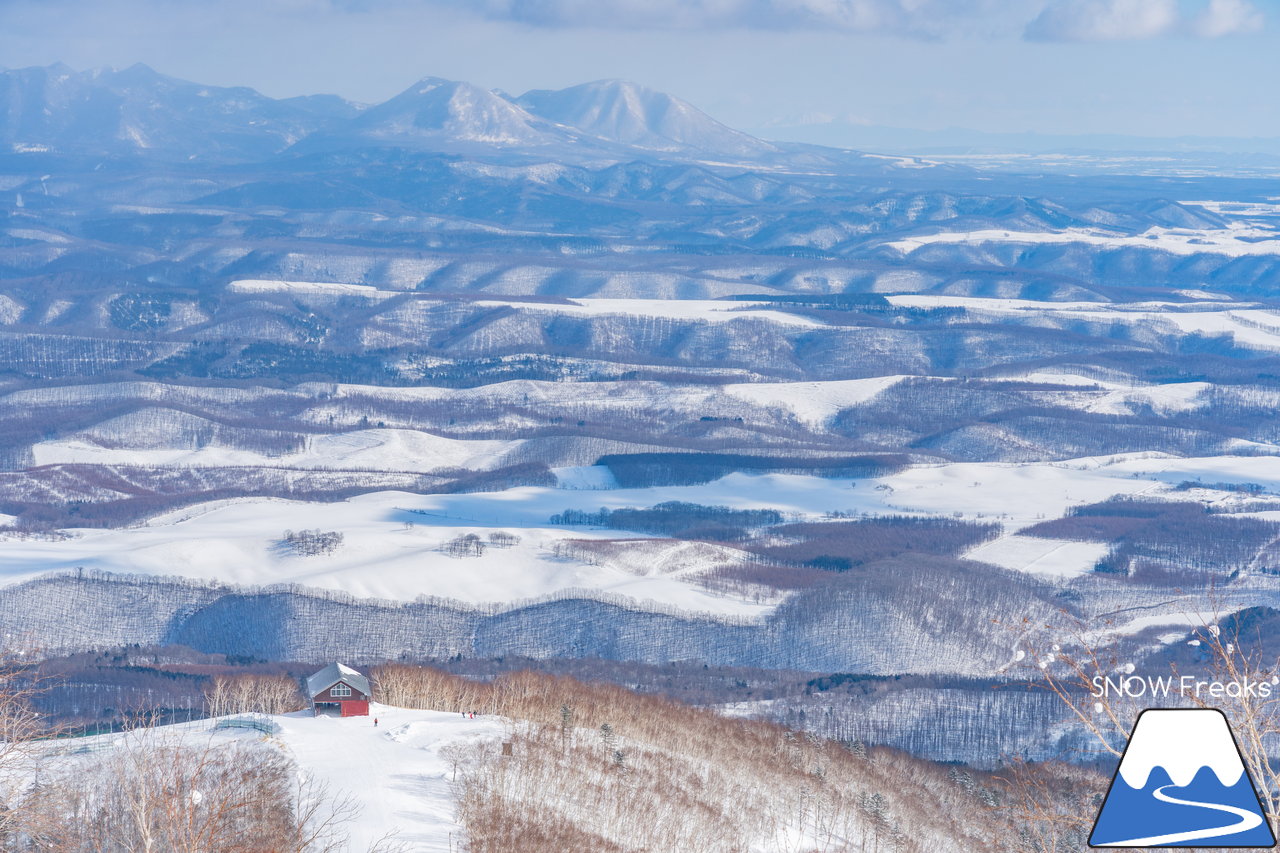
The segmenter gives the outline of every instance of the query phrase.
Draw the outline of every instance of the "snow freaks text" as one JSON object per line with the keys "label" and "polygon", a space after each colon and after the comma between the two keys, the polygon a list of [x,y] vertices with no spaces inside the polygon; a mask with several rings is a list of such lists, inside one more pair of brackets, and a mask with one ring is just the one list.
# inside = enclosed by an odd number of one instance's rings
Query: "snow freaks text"
{"label": "snow freaks text", "polygon": [[1237,681],[1216,681],[1202,680],[1190,675],[1157,677],[1149,676],[1128,675],[1124,676],[1097,676],[1092,679],[1092,695],[1096,698],[1115,697],[1138,698],[1144,697],[1160,699],[1175,695],[1203,699],[1252,697],[1264,699],[1271,697],[1280,679],[1256,680],[1247,677]]}

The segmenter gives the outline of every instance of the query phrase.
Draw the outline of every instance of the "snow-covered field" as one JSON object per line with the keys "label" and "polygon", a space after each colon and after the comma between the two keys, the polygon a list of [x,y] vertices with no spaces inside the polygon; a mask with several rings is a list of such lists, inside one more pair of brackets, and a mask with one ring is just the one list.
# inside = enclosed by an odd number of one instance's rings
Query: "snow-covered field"
{"label": "snow-covered field", "polygon": [[[1170,334],[1231,335],[1237,344],[1263,350],[1280,350],[1280,312],[1251,306],[1247,303],[1226,303],[1219,301],[1178,303],[1176,310],[1168,310],[1173,303],[1147,302],[1136,303],[1048,302],[923,294],[902,294],[885,297],[893,304],[904,307],[959,307],[975,314],[989,314],[994,318],[1017,315],[1112,324],[1124,323]],[[1280,254],[1280,242],[1270,241],[1271,254]]]}
{"label": "snow-covered field", "polygon": [[991,229],[966,232],[941,232],[890,241],[883,244],[907,254],[929,244],[948,243],[988,244],[993,243],[1026,244],[1083,244],[1104,249],[1123,248],[1143,248],[1181,255],[1220,254],[1236,257],[1273,255],[1280,254],[1280,237],[1275,230],[1237,222],[1224,229],[1193,229],[1154,227],[1139,235],[1119,235],[1102,231],[1080,229],[1034,232]]}
{"label": "snow-covered field", "polygon": [[[815,327],[823,324],[811,319],[769,309],[764,302],[693,299],[621,298],[577,298],[553,302],[526,301],[515,298],[505,299],[489,295],[472,303],[479,306],[514,306],[524,310],[583,316],[600,315],[628,315],[710,322],[726,322],[743,318],[763,320],[792,326]],[[397,296],[407,296],[430,302],[438,301],[427,295],[378,288],[373,286],[332,282],[269,280],[237,280],[226,285],[229,291],[243,293],[282,293],[294,296],[314,296],[327,297],[356,296],[371,299],[387,299]]]}
{"label": "snow-covered field", "polygon": [[[400,492],[378,492],[335,503],[312,503],[274,499],[238,499],[211,503],[156,518],[148,526],[108,530],[83,530],[67,540],[13,539],[2,544],[0,571],[7,582],[17,582],[47,571],[81,566],[114,571],[183,576],[247,585],[290,583],[391,600],[436,596],[473,604],[520,601],[566,590],[610,593],[698,612],[750,615],[762,610],[754,602],[710,594],[688,576],[724,564],[724,559],[688,553],[653,562],[644,574],[631,565],[597,565],[553,553],[556,543],[566,539],[636,537],[629,532],[548,527],[548,516],[569,504],[595,509],[601,501],[574,499],[599,492],[564,491],[564,501],[554,499],[557,490],[512,490],[486,495],[487,500],[459,506]],[[332,554],[298,555],[280,543],[285,530],[340,530],[345,540]],[[512,532],[520,541],[509,547],[487,546],[481,556],[453,557],[443,547],[457,537],[476,533],[486,545],[490,534],[500,531]]]}
{"label": "snow-covered field", "polygon": [[812,423],[821,424],[844,408],[867,402],[884,390],[908,377],[902,376],[884,376],[864,379],[798,382],[754,383],[737,383],[723,386],[724,393],[763,407],[776,407],[790,410],[798,419]]}
{"label": "snow-covered field", "polygon": [[[522,487],[488,493],[423,495],[381,491],[330,504],[256,498],[214,502],[159,516],[140,526],[107,530],[76,530],[67,538],[8,538],[0,549],[0,579],[13,584],[45,572],[82,566],[120,572],[183,576],[243,584],[294,583],[401,601],[432,595],[473,603],[511,602],[571,590],[595,590],[699,612],[759,616],[767,605],[704,590],[694,577],[725,562],[725,554],[678,549],[638,561],[622,558],[593,562],[555,554],[556,544],[568,538],[637,538],[629,531],[550,526],[549,516],[567,509],[645,507],[666,501],[780,510],[792,517],[816,519],[831,511],[877,514],[915,513],[1001,522],[1011,534],[1040,520],[1058,518],[1070,507],[1119,495],[1164,494],[1183,481],[1254,483],[1280,490],[1280,456],[1181,458],[1155,453],[1043,463],[963,463],[917,467],[867,481],[781,474],[736,474],[699,486],[614,489],[604,469],[567,469],[562,488]],[[983,546],[969,556],[1011,568],[1060,576],[1087,570],[1098,557],[1096,546],[1011,536]],[[342,531],[345,543],[331,554],[301,557],[280,544],[284,530],[318,529]],[[487,547],[480,557],[452,557],[441,547],[457,536],[474,533],[483,539],[502,529],[520,538],[511,548]]]}
{"label": "snow-covered field", "polygon": [[1034,574],[1058,577],[1078,575],[1089,571],[1109,551],[1109,545],[1102,543],[1072,541],[1048,539],[1011,534],[983,544],[965,554],[966,558]]}
{"label": "snow-covered field", "polygon": [[[336,434],[307,436],[307,446],[299,452],[274,455],[249,450],[215,446],[194,448],[120,446],[114,442],[108,445],[85,438],[70,438],[36,443],[32,448],[35,465],[79,463],[113,465],[220,467],[225,466],[259,466],[310,469],[401,471],[425,472],[457,467],[478,470],[501,464],[502,457],[520,447],[522,441],[456,440],[417,430],[397,429],[366,429]],[[103,424],[98,429],[109,430],[110,424]]]}
{"label": "snow-covered field", "polygon": [[287,293],[292,295],[307,294],[315,294],[345,296],[359,296],[369,298],[387,298],[397,291],[382,290],[373,286],[334,282],[292,281],[278,280],[237,280],[228,284],[228,289],[235,292],[252,293]]}
{"label": "snow-covered field", "polygon": [[[641,299],[637,298],[575,298],[566,303],[521,303],[520,308],[528,310],[587,316],[594,315],[630,315],[718,323],[741,319],[754,319],[794,326],[817,327],[823,324],[808,318],[760,307],[768,303],[745,301]],[[505,305],[509,302],[484,300],[476,304]]]}

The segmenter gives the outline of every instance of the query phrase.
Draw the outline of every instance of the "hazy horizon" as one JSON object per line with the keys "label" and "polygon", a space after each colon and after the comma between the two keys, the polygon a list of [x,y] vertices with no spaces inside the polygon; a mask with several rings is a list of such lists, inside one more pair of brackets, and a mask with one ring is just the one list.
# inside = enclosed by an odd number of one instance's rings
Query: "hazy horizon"
{"label": "hazy horizon", "polygon": [[1246,0],[969,0],[706,0],[654,3],[497,0],[467,5],[453,0],[240,0],[216,5],[156,0],[16,0],[0,6],[0,64],[10,68],[63,62],[77,69],[144,63],[165,74],[211,85],[252,87],[273,98],[326,92],[369,104],[385,100],[426,75],[514,92],[622,78],[681,97],[730,126],[749,129],[825,124],[878,126],[933,131],[956,128],[989,133],[1261,138],[1280,137],[1280,110],[1251,84],[1275,76],[1276,15],[1272,6]]}

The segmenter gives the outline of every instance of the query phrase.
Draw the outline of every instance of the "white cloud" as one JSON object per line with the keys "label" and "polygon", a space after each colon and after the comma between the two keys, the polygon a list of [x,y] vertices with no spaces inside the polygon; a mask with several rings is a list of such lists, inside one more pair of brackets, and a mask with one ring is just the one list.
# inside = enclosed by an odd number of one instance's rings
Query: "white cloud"
{"label": "white cloud", "polygon": [[1028,25],[1026,32],[1027,38],[1049,41],[1089,41],[1150,38],[1172,33],[1181,21],[1177,0],[1056,0]]}
{"label": "white cloud", "polygon": [[1255,32],[1264,26],[1264,14],[1249,0],[1210,0],[1207,8],[1191,22],[1191,31],[1202,37],[1215,38],[1231,35]]}
{"label": "white cloud", "polygon": [[1210,0],[1197,11],[1195,5],[1177,0],[1053,0],[1026,28],[1025,35],[1028,39],[1047,41],[1091,41],[1145,39],[1178,34],[1212,38],[1254,31],[1263,27],[1264,16],[1251,0]]}
{"label": "white cloud", "polygon": [[[1171,35],[1188,35],[1213,38],[1260,29],[1265,18],[1253,0],[398,0],[403,3],[450,7],[487,18],[547,28],[817,30],[887,34],[934,41],[960,36],[1022,35],[1036,41],[1089,41],[1152,38]],[[370,0],[330,0],[335,3],[360,4]]]}
{"label": "white cloud", "polygon": [[935,39],[963,33],[985,33],[1000,30],[1016,32],[1029,14],[1025,0],[830,0],[484,0],[465,4],[454,0],[428,0],[468,8],[486,17],[546,27],[577,27],[681,29],[726,28],[785,30],[828,29],[850,32],[878,32],[918,38]]}
{"label": "white cloud", "polygon": [[1253,31],[1263,26],[1265,16],[1255,0],[223,0],[213,5],[204,0],[0,0],[0,14],[7,26],[29,26],[40,36],[48,29],[38,11],[54,12],[73,20],[100,13],[117,22],[144,29],[156,22],[189,18],[200,26],[221,25],[233,18],[256,16],[273,25],[288,26],[289,21],[420,19],[427,22],[475,20],[502,22],[545,30],[600,29],[604,30],[765,31],[805,31],[879,34],[931,41],[968,37],[1018,37],[1052,41],[1086,41],[1182,35],[1217,37]]}

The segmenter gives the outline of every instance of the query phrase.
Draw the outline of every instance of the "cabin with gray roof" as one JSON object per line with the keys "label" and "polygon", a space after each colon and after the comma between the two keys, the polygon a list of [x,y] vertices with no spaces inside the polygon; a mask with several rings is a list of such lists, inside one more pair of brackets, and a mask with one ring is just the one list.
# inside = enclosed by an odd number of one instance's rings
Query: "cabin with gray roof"
{"label": "cabin with gray roof", "polygon": [[306,679],[307,693],[311,700],[314,714],[335,714],[342,717],[368,715],[371,698],[371,689],[367,678],[356,670],[335,661]]}

